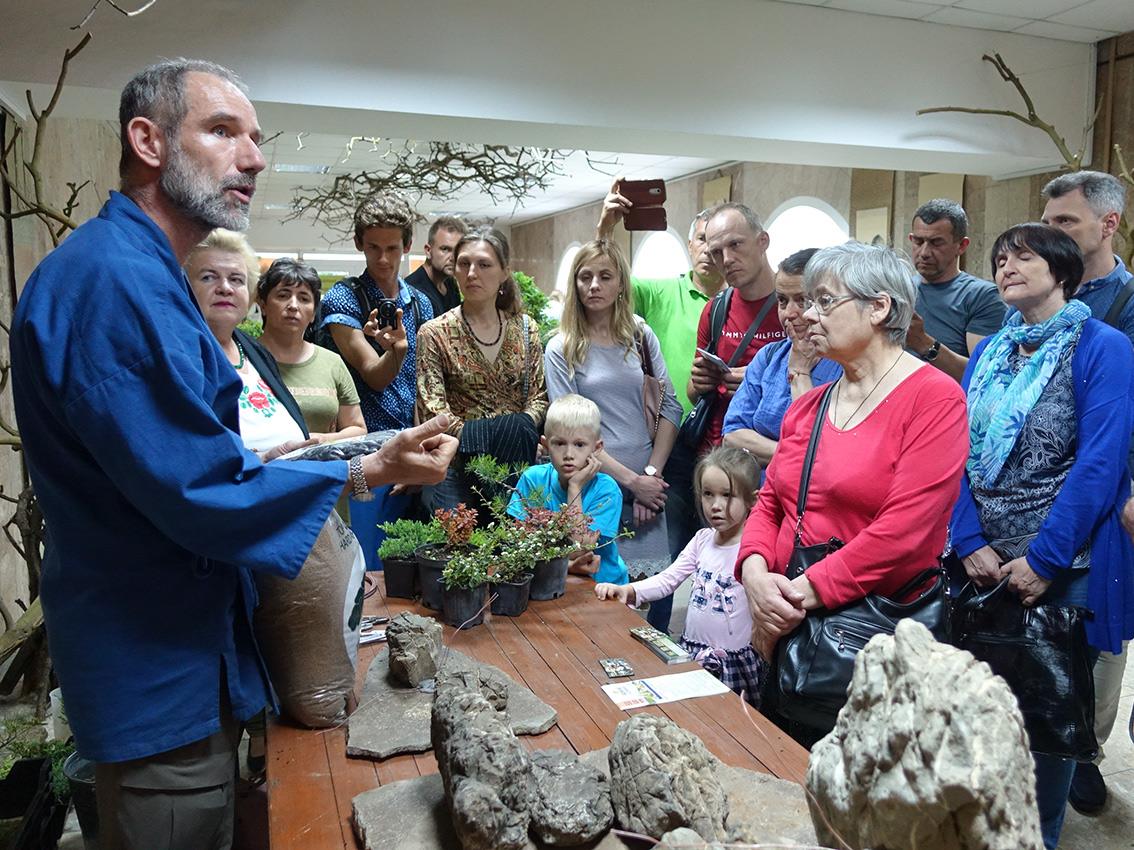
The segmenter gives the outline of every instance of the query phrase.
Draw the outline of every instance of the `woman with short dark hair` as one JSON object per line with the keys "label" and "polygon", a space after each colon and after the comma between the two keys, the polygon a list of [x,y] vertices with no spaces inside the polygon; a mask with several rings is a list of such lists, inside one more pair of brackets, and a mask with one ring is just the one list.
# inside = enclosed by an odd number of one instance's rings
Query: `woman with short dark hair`
{"label": "woman with short dark hair", "polygon": [[[1120,521],[1122,507],[1130,494],[1127,459],[1134,420],[1134,353],[1125,335],[1093,318],[1087,305],[1072,299],[1084,270],[1077,243],[1059,229],[1040,224],[1021,224],[1002,233],[991,250],[996,283],[1011,312],[1002,330],[982,341],[970,359],[962,384],[968,395],[970,450],[960,497],[951,522],[953,547],[971,581],[989,587],[1006,578],[1025,606],[1039,603],[1082,606],[1095,612],[1086,625],[1088,643],[1097,650],[1121,652],[1123,640],[1134,636],[1134,582],[1129,569],[1134,553]],[[1037,798],[1045,847],[1057,845],[1075,762],[1035,752]]]}
{"label": "woman with short dark hair", "polygon": [[263,333],[259,341],[274,357],[283,381],[296,399],[311,437],[321,442],[360,436],[366,433],[357,392],[345,363],[338,354],[310,342],[304,337],[317,316],[321,293],[321,281],[314,267],[290,258],[281,258],[274,261],[257,285],[257,299],[263,318]]}

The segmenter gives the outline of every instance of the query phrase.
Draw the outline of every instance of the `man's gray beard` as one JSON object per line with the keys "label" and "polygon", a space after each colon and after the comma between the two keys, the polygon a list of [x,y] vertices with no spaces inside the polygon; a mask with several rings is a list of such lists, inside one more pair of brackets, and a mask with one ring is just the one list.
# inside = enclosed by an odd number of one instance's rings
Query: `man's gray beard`
{"label": "man's gray beard", "polygon": [[208,176],[202,173],[182,151],[176,143],[170,150],[169,160],[160,177],[161,189],[180,212],[210,229],[221,227],[236,231],[246,231],[250,222],[250,212],[248,207],[242,204],[232,208],[225,200],[224,184],[213,183]]}

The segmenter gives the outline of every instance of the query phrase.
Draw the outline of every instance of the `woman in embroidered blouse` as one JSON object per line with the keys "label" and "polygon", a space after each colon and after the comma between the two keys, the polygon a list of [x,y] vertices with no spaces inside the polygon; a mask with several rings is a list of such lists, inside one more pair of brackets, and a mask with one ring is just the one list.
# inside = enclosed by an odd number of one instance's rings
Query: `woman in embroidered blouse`
{"label": "woman in embroidered blouse", "polygon": [[[1134,420],[1134,353],[1125,335],[1093,318],[1087,305],[1071,299],[1082,277],[1083,261],[1076,243],[1062,231],[1040,224],[1022,224],[998,236],[992,252],[996,283],[1011,312],[1002,330],[983,341],[974,351],[961,384],[968,392],[970,450],[961,492],[951,523],[953,547],[971,581],[986,587],[1006,579],[1026,606],[1037,602],[1080,605],[1095,612],[1085,629],[1094,649],[1121,652],[1123,640],[1134,636],[1134,585],[1129,569],[1134,554],[1119,517],[1130,490],[1127,459]],[[1036,785],[1044,842],[1049,849],[1057,845],[1075,762],[1036,753]]]}
{"label": "woman in embroidered blouse", "polygon": [[308,341],[303,337],[317,315],[321,293],[321,282],[315,268],[290,258],[280,258],[273,262],[256,287],[257,299],[263,318],[263,334],[259,341],[275,359],[283,381],[296,399],[311,437],[322,442],[365,435],[366,431],[358,394],[346,365],[338,354]]}
{"label": "woman in embroidered blouse", "polygon": [[[654,575],[670,565],[664,506],[666,484],[660,476],[674,444],[682,412],[669,379],[655,333],[634,314],[629,267],[621,250],[612,242],[597,239],[582,246],[573,260],[569,279],[574,283],[566,296],[560,331],[550,340],[544,357],[549,398],[575,393],[595,401],[601,413],[604,448],[599,454],[601,469],[620,484],[625,498],[621,524],[634,530],[634,537],[619,542],[619,550],[634,580]],[[648,366],[661,385],[659,419],[647,425],[643,404],[643,387]],[[651,606],[650,624],[668,631],[671,596]]]}
{"label": "woman in embroidered blouse", "polygon": [[450,466],[446,480],[431,491],[427,500],[431,510],[456,506],[460,502],[475,505],[478,501],[464,473],[464,461],[477,454],[489,454],[504,462],[532,463],[547,407],[542,348],[536,323],[522,312],[519,288],[511,275],[509,246],[505,235],[492,228],[481,228],[464,235],[455,248],[455,274],[462,297],[462,305],[422,325],[417,339],[417,419],[422,422],[442,412],[450,417],[449,433],[461,439],[458,457]]}
{"label": "woman in embroidered blouse", "polygon": [[241,234],[219,228],[212,231],[187,257],[184,267],[206,322],[244,384],[239,399],[239,415],[242,439],[246,447],[258,452],[267,459],[281,455],[309,437],[299,407],[281,379],[273,357],[258,343],[236,327],[248,313],[251,290],[260,276],[257,257]]}

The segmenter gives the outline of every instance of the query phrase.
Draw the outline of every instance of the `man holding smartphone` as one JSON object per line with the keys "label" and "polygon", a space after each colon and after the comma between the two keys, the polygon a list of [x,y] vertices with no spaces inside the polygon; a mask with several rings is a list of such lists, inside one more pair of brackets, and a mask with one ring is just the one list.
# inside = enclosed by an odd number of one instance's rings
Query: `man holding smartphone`
{"label": "man holding smartphone", "polygon": [[[321,329],[328,330],[333,344],[328,346],[342,355],[354,380],[368,432],[412,426],[416,396],[416,336],[421,324],[435,316],[427,296],[406,284],[398,275],[403,256],[409,251],[416,215],[404,199],[391,195],[371,197],[360,205],[354,217],[355,247],[365,255],[367,269],[356,278],[347,278],[335,284],[323,298]],[[377,332],[369,339],[363,328],[369,323]]]}

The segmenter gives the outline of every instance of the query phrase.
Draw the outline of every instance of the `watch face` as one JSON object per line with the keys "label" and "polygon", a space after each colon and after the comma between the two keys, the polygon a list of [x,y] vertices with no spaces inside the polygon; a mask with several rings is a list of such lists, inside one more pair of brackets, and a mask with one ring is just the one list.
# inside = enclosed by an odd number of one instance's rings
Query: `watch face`
{"label": "watch face", "polygon": [[647,465],[644,469],[645,474],[652,477],[657,475],[657,468],[652,465]]}

